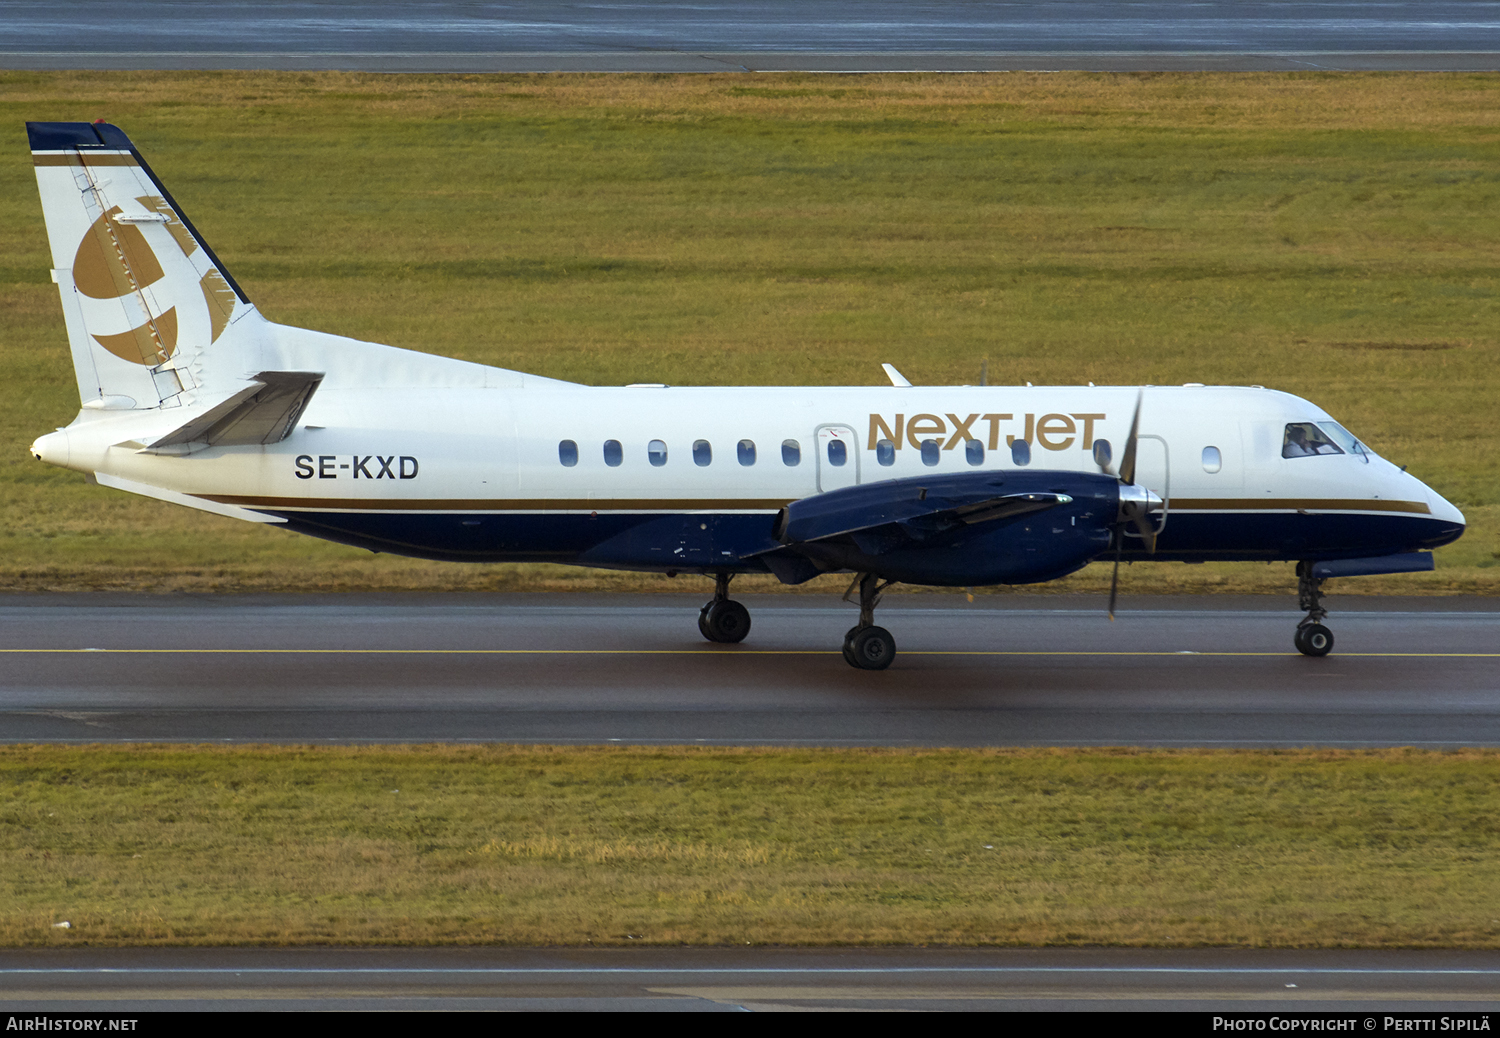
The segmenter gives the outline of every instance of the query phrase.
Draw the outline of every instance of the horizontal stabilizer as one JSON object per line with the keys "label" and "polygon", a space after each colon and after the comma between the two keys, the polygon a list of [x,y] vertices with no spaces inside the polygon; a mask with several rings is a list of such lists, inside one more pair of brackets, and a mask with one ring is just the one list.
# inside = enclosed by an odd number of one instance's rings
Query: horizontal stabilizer
{"label": "horizontal stabilizer", "polygon": [[209,446],[236,446],[269,444],[281,441],[292,431],[324,376],[322,372],[283,372],[269,371],[256,374],[247,387],[190,421],[148,445],[150,449],[200,442]]}

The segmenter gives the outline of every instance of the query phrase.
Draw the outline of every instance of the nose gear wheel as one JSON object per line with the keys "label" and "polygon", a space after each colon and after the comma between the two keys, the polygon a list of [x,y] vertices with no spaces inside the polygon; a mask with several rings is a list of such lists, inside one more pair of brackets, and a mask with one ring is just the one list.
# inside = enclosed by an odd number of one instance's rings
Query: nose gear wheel
{"label": "nose gear wheel", "polygon": [[1321,587],[1324,580],[1313,576],[1313,561],[1302,561],[1297,564],[1299,607],[1306,611],[1307,615],[1298,625],[1294,638],[1294,645],[1302,654],[1313,657],[1326,656],[1334,646],[1334,636],[1330,629],[1320,622],[1327,617],[1327,610],[1321,606]]}
{"label": "nose gear wheel", "polygon": [[1302,654],[1315,657],[1326,656],[1331,650],[1334,643],[1333,633],[1326,627],[1320,624],[1313,623],[1299,626],[1294,637],[1294,642],[1297,648]]}

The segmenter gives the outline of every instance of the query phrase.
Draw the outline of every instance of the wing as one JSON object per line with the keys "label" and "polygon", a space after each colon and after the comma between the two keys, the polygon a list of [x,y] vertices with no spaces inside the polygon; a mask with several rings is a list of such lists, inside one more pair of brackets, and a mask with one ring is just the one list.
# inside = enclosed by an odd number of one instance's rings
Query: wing
{"label": "wing", "polygon": [[980,472],[899,479],[844,488],[791,502],[779,515],[773,533],[783,547],[764,559],[774,572],[776,557],[799,556],[822,570],[856,570],[910,583],[961,586],[1045,580],[1079,568],[1108,548],[1119,505],[1119,483],[1113,477],[1083,473],[1037,471],[1033,472]]}

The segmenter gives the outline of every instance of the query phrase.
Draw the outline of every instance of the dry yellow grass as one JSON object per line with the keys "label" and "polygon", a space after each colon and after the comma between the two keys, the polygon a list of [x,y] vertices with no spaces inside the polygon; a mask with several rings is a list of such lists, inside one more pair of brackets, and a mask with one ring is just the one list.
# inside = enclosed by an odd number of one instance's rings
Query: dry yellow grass
{"label": "dry yellow grass", "polygon": [[0,747],[0,943],[7,945],[411,943],[506,944],[1065,944],[1491,948],[1500,946],[1496,752],[1326,751],[592,749],[543,747],[235,748],[231,747]]}

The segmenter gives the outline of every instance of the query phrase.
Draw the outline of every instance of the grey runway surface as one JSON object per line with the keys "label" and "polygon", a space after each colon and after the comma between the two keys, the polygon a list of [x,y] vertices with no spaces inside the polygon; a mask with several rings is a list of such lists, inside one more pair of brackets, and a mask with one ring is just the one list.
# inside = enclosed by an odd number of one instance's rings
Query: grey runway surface
{"label": "grey runway surface", "polygon": [[179,0],[146,0],[128,6],[100,0],[79,0],[63,5],[35,0],[0,0],[0,68],[248,68],[395,71],[686,71],[747,70],[865,71],[1043,69],[1244,69],[1343,68],[1488,69],[1500,68],[1500,1],[1440,0],[1373,3],[1350,0],[1150,0],[1128,3],[1099,0],[1017,0],[996,3],[802,0],[571,3],[558,0],[373,0],[359,4],[281,0],[206,4]]}
{"label": "grey runway surface", "polygon": [[424,596],[0,596],[0,742],[202,741],[313,743],[468,741],[577,744],[895,745],[1500,746],[1500,602],[1484,599],[1329,598],[1337,644],[1333,656],[1311,660],[1292,651],[1293,600],[1279,597],[1131,598],[1111,624],[1100,600],[1049,596],[890,595],[876,617],[897,637],[898,659],[885,673],[855,672],[837,650],[856,613],[822,596],[743,596],[754,617],[750,638],[738,646],[709,645],[695,631],[700,595],[515,595]]}
{"label": "grey runway surface", "polygon": [[650,1011],[1013,1010],[1276,1012],[1286,1016],[1318,1011],[1362,1013],[1479,1013],[1500,1010],[1500,954],[1492,952],[1418,951],[1277,951],[1094,949],[577,949],[190,949],[0,951],[0,1010],[11,1012],[143,1012],[169,1010],[445,1009]]}

